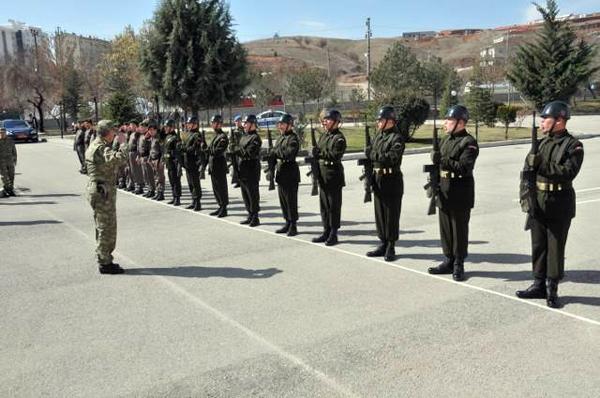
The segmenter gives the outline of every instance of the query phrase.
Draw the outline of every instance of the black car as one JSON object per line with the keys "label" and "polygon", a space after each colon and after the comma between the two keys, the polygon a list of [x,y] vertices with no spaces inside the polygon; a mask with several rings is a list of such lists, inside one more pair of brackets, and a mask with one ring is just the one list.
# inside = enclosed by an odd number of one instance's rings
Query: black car
{"label": "black car", "polygon": [[27,122],[23,120],[13,119],[8,119],[0,121],[0,128],[6,128],[7,136],[11,138],[16,141],[27,141],[38,142],[38,135],[37,131],[30,126]]}

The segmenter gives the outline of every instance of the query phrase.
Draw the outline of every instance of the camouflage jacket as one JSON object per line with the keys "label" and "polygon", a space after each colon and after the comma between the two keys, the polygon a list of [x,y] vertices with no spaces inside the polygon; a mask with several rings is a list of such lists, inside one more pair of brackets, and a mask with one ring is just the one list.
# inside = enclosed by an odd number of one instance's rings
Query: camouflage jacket
{"label": "camouflage jacket", "polygon": [[88,188],[88,194],[96,192],[97,187],[101,186],[105,187],[106,191],[115,190],[116,176],[117,169],[128,159],[128,145],[125,143],[120,146],[119,150],[115,150],[112,145],[108,143],[105,139],[99,136],[93,141],[92,141],[85,154],[85,160],[90,181]]}
{"label": "camouflage jacket", "polygon": [[17,164],[17,153],[15,145],[11,138],[6,137],[6,138],[0,140],[0,164],[4,165],[5,164]]}

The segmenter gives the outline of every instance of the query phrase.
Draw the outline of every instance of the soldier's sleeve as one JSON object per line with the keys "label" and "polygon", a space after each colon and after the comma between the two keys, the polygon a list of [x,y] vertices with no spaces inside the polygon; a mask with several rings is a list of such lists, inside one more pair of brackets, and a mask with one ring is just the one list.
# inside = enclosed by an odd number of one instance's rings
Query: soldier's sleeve
{"label": "soldier's sleeve", "polygon": [[334,160],[338,161],[342,159],[347,147],[346,139],[342,136],[338,137],[336,137],[335,140],[332,145],[331,156]]}
{"label": "soldier's sleeve", "polygon": [[281,153],[282,157],[282,159],[289,161],[293,161],[296,157],[299,150],[299,141],[297,137],[289,139],[288,141],[288,145],[283,148],[282,149]]}
{"label": "soldier's sleeve", "polygon": [[107,145],[102,147],[97,151],[106,163],[115,163],[113,164],[124,162],[127,158],[127,145],[123,145],[119,150],[115,150],[112,146]]}
{"label": "soldier's sleeve", "polygon": [[224,137],[224,138],[219,139],[216,144],[213,148],[213,155],[218,156],[223,156],[227,149],[229,144],[229,142],[228,138]]}
{"label": "soldier's sleeve", "polygon": [[251,139],[245,149],[249,157],[254,158],[259,156],[262,143],[261,137],[257,135]]}
{"label": "soldier's sleeve", "polygon": [[396,165],[400,163],[404,152],[405,146],[403,138],[400,134],[395,134],[393,141],[390,147],[388,152],[381,154],[381,161],[386,164],[392,165]]}
{"label": "soldier's sleeve", "polygon": [[463,175],[469,174],[474,168],[476,159],[479,153],[479,149],[477,141],[473,138],[468,138],[466,143],[457,160],[449,157],[442,157],[441,161],[441,165],[444,169]]}
{"label": "soldier's sleeve", "polygon": [[554,159],[550,159],[550,161],[541,163],[538,169],[538,173],[543,176],[550,179],[562,179],[573,180],[578,174],[582,164],[584,156],[583,144],[579,140],[574,140],[574,143],[570,145],[564,162],[560,163],[555,162]]}

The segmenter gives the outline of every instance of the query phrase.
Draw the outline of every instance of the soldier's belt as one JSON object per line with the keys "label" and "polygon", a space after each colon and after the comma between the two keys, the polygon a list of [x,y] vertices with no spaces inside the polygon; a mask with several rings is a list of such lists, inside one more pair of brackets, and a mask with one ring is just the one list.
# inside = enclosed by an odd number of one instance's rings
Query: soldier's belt
{"label": "soldier's belt", "polygon": [[440,177],[443,178],[451,179],[456,178],[462,178],[465,176],[449,171],[445,170],[441,170],[440,173]]}
{"label": "soldier's belt", "polygon": [[541,191],[550,191],[548,192],[556,191],[560,191],[568,189],[572,187],[572,183],[555,183],[543,182],[538,181],[536,184],[537,189]]}
{"label": "soldier's belt", "polygon": [[335,166],[341,163],[337,161],[332,161],[320,159],[319,162],[320,165],[329,166]]}
{"label": "soldier's belt", "polygon": [[279,164],[292,163],[296,163],[296,161],[294,160],[281,159],[277,159],[277,163]]}
{"label": "soldier's belt", "polygon": [[399,169],[389,168],[373,168],[374,174],[379,175],[388,175],[399,174],[400,170]]}

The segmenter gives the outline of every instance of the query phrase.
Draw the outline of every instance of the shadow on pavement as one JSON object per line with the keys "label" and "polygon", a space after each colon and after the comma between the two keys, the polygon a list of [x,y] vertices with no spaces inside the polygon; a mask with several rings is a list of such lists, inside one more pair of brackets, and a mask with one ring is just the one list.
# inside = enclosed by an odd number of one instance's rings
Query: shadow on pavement
{"label": "shadow on pavement", "polygon": [[127,269],[126,274],[129,275],[150,276],[154,275],[182,277],[189,278],[209,278],[213,277],[230,278],[257,279],[262,279],[269,278],[283,271],[276,268],[258,269],[249,269],[226,267],[211,267],[189,266],[180,266],[182,267],[162,268],[143,268]]}
{"label": "shadow on pavement", "polygon": [[[531,281],[533,278],[531,271],[473,271],[468,273],[468,277],[477,277],[499,279],[503,279],[506,281]],[[561,283],[569,282],[587,284],[600,284],[600,271],[592,270],[566,270],[564,279]]]}
{"label": "shadow on pavement", "polygon": [[78,194],[32,194],[30,195],[20,195],[18,196],[25,197],[34,198],[53,197],[79,197],[82,195]]}
{"label": "shadow on pavement", "polygon": [[15,206],[23,206],[44,205],[48,205],[55,204],[58,202],[50,201],[46,201],[26,202],[1,202],[0,200],[0,205]]}
{"label": "shadow on pavement", "polygon": [[592,306],[600,306],[600,297],[596,297],[574,296],[560,296],[560,289],[559,294],[560,300],[563,305],[576,304],[582,304]]}
{"label": "shadow on pavement", "polygon": [[[484,263],[509,264],[525,264],[531,261],[530,255],[507,253],[471,253],[465,261],[467,268],[469,263]],[[441,254],[411,254],[396,250],[396,252],[399,258],[408,259],[438,261],[442,261],[445,257]],[[401,248],[401,241],[399,241],[396,246]],[[439,242],[437,241],[437,247],[439,247]],[[475,276],[471,274],[470,276]]]}
{"label": "shadow on pavement", "polygon": [[[417,240],[399,239],[396,243],[396,248],[422,247],[433,248],[441,247],[439,240]],[[375,233],[371,232],[373,239],[369,240],[344,240],[340,243],[354,244],[361,245],[378,245],[380,242],[374,234]],[[470,241],[469,244],[474,245],[488,244],[490,242],[484,241]],[[340,231],[340,236],[344,236],[347,235],[352,236],[352,234],[348,234],[344,232]],[[468,261],[471,261],[471,256],[478,256],[477,254],[469,255]],[[431,255],[434,259],[440,256]],[[416,254],[415,257],[409,256],[412,258],[418,258]],[[428,255],[421,255],[423,256],[430,256]]]}
{"label": "shadow on pavement", "polygon": [[33,226],[37,225],[54,224],[62,224],[62,222],[61,221],[53,220],[36,220],[32,221],[20,221],[4,222],[0,222],[0,226]]}

